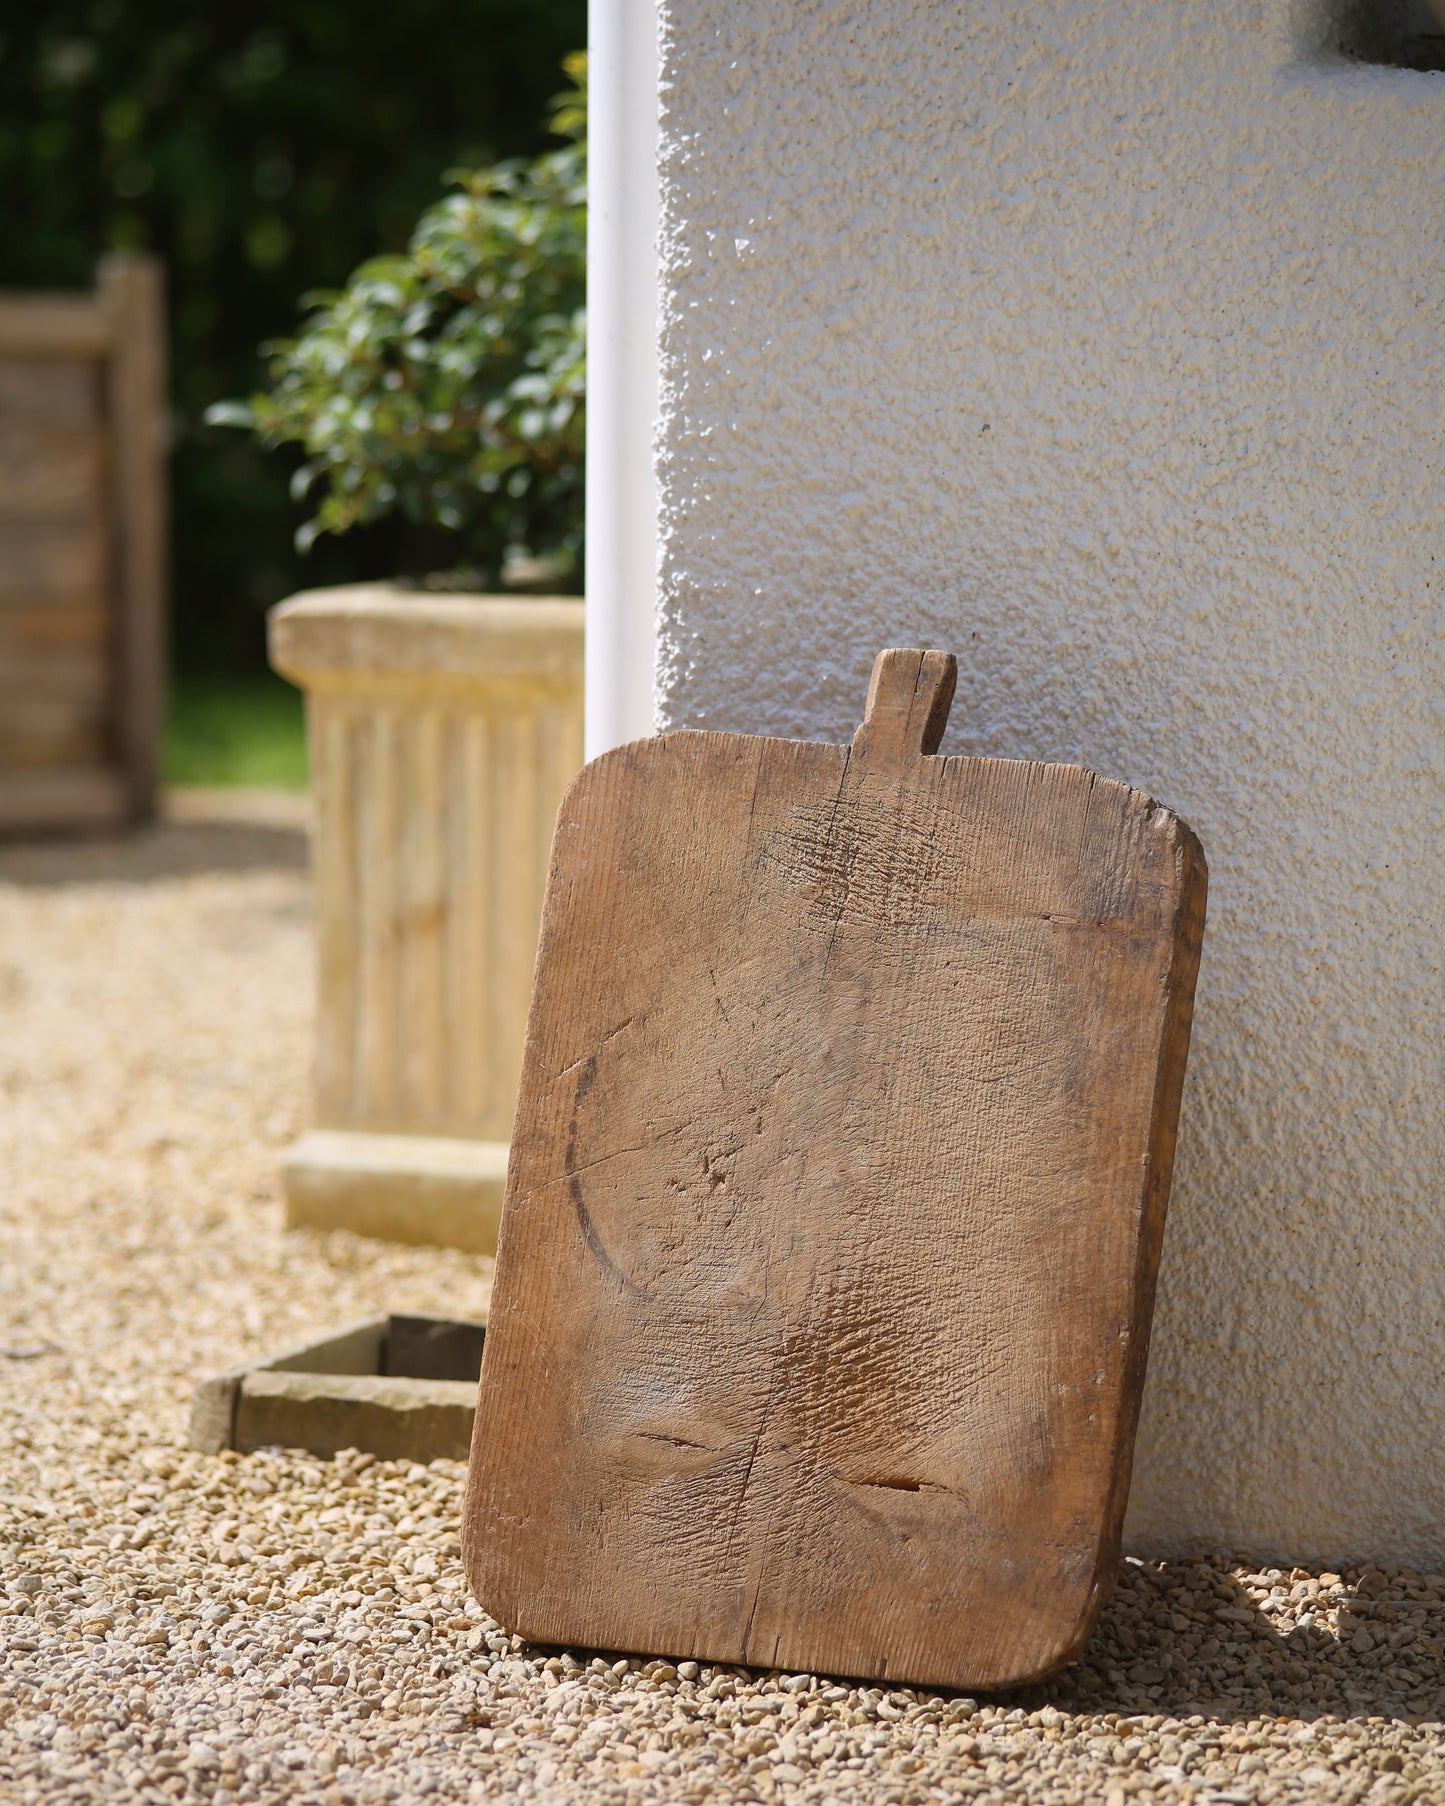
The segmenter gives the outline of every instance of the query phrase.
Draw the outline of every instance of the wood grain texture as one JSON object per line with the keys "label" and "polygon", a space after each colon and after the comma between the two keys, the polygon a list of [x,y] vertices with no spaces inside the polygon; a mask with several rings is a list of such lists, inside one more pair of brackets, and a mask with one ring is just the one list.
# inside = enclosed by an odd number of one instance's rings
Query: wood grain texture
{"label": "wood grain texture", "polygon": [[163,266],[154,258],[113,253],[100,263],[100,292],[114,324],[114,353],[108,368],[108,404],[113,437],[114,531],[121,604],[118,610],[115,733],[135,820],[147,818],[154,809],[164,702],[164,651],[166,618],[167,440],[164,286]]}
{"label": "wood grain texture", "polygon": [[153,258],[119,255],[104,259],[95,296],[0,296],[0,779],[3,826],[111,825],[120,794],[132,820],[153,810],[163,683],[166,417],[161,267]]}
{"label": "wood grain texture", "polygon": [[96,596],[114,596],[109,569],[109,541],[103,513],[97,512],[71,520],[35,519],[0,519],[0,611],[90,605]]}
{"label": "wood grain texture", "polygon": [[104,442],[102,434],[70,435],[8,432],[0,414],[0,521],[81,518],[105,499]]}
{"label": "wood grain texture", "polygon": [[1113,1575],[1128,1486],[1205,908],[1206,864],[1193,832],[1148,796],[1079,768],[936,756],[955,670],[947,654],[882,653],[852,748],[685,731],[619,748],[588,766],[563,800],[554,841],[464,1515],[464,1555],[476,1596],[504,1623],[530,1638],[961,1687],[1000,1687],[1050,1672],[1081,1646]]}
{"label": "wood grain texture", "polygon": [[6,632],[6,617],[0,613],[0,704],[56,701],[85,703],[103,709],[109,686],[110,664],[105,647],[58,646],[33,650],[22,647]]}
{"label": "wood grain texture", "polygon": [[[69,698],[42,700],[15,697],[0,690],[0,770],[20,778],[45,772],[69,772],[110,764],[104,699]],[[64,790],[44,792],[50,796],[67,794]]]}
{"label": "wood grain texture", "polygon": [[10,832],[52,827],[57,823],[94,828],[119,826],[126,818],[126,796],[122,778],[111,766],[77,764],[64,769],[6,770],[0,753],[0,831]]}
{"label": "wood grain texture", "polygon": [[89,296],[32,292],[27,294],[0,295],[0,356],[18,355],[31,358],[69,358],[79,356],[103,356],[113,348],[116,323],[102,300]]}

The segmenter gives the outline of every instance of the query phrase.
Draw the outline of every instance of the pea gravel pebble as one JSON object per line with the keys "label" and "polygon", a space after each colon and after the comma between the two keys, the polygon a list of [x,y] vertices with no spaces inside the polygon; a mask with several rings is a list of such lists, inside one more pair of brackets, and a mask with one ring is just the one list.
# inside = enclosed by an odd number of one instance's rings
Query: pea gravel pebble
{"label": "pea gravel pebble", "polygon": [[460,1465],[407,1466],[348,1453],[326,1463],[292,1452],[201,1458],[182,1444],[192,1379],[375,1310],[468,1315],[486,1308],[490,1267],[476,1258],[281,1232],[276,1159],[306,1112],[310,967],[302,836],[284,820],[210,822],[193,798],[185,818],[121,843],[0,848],[0,1798],[3,1802],[565,1800],[607,1803],[729,1801],[1334,1802],[1444,1800],[1445,1576],[1369,1569],[1327,1573],[1213,1557],[1167,1563],[1130,1560],[1084,1660],[1052,1684],[994,1700],[581,1650],[530,1649],[504,1634],[467,1596],[457,1552]]}

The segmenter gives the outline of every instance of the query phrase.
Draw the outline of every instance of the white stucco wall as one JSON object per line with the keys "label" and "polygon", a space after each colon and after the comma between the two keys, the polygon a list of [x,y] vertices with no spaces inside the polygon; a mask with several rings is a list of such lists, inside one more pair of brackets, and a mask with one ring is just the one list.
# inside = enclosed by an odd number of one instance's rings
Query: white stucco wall
{"label": "white stucco wall", "polygon": [[1445,1129],[1441,957],[1445,696],[1445,77],[1314,57],[1328,22],[1311,0],[1043,0],[1023,6],[992,0],[664,0],[660,706],[663,723],[843,739],[857,721],[873,651],[885,644],[942,645],[961,654],[959,693],[944,750],[1079,761],[1152,791],[1199,829],[1211,863],[1210,919],[1130,1520],[1134,1546],[1445,1564]]}

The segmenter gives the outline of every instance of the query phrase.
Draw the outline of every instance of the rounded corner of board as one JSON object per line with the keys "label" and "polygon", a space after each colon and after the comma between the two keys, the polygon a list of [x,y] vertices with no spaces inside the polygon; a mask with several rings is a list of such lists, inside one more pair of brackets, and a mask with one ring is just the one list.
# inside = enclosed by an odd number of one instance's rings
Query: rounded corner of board
{"label": "rounded corner of board", "polygon": [[513,1605],[504,1577],[493,1563],[486,1560],[484,1551],[475,1548],[469,1552],[463,1548],[463,1573],[471,1596],[486,1614],[500,1626],[510,1626],[514,1611],[508,1609]]}
{"label": "rounded corner of board", "polygon": [[1014,1663],[1000,1663],[984,1671],[969,1667],[964,1678],[955,1678],[945,1683],[960,1691],[989,1693],[1009,1691],[1048,1682],[1077,1660],[1092,1636],[1100,1607],[1091,1601],[1040,1648],[1030,1652],[1026,1658]]}
{"label": "rounded corner of board", "polygon": [[561,807],[564,813],[576,797],[612,779],[620,768],[625,771],[633,770],[648,753],[673,738],[672,734],[659,733],[615,745],[589,759],[572,778],[563,793]]}

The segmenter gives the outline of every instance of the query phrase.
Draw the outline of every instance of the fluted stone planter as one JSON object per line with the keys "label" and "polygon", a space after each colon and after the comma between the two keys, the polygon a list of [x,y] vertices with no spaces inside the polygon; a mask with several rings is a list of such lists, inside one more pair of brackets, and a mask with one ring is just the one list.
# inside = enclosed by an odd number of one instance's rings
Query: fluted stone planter
{"label": "fluted stone planter", "polygon": [[270,662],[306,692],[314,817],[313,858],[319,972],[315,1128],[294,1145],[284,1166],[288,1223],[491,1252],[495,1246],[552,827],[562,792],[583,759],[583,603],[563,598],[436,597],[381,585],[305,592],[271,611]]}

